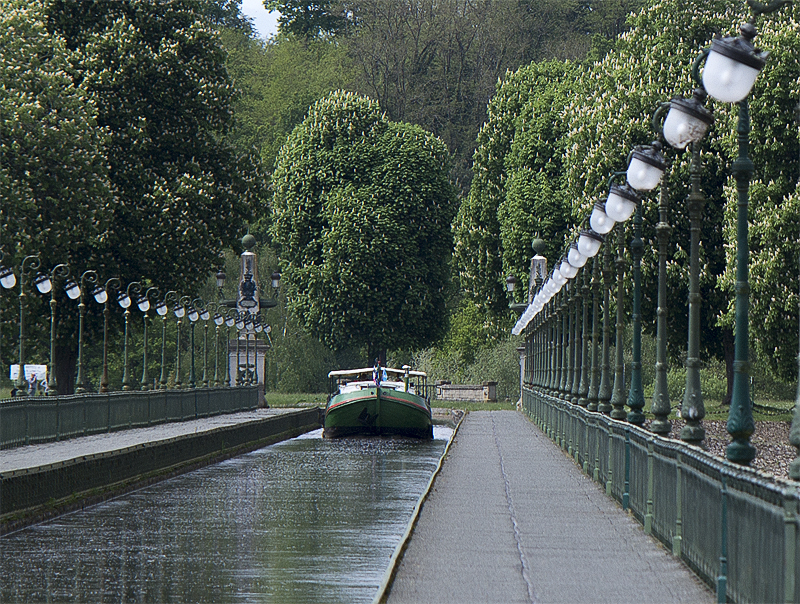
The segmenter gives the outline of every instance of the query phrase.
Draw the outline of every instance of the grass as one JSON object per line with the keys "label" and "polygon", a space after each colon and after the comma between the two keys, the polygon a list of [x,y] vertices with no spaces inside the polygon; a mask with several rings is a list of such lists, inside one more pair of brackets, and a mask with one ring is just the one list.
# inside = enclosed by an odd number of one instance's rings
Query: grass
{"label": "grass", "polygon": [[[772,422],[792,421],[795,401],[791,400],[756,400],[754,404],[758,406],[753,409],[753,417],[754,421],[774,421]],[[723,405],[721,400],[713,399],[704,399],[705,417],[706,420],[727,420],[729,412],[729,406]],[[673,409],[669,416],[669,420],[678,418],[680,410],[679,407],[681,401],[672,401]],[[650,402],[648,399],[645,409],[645,415],[650,419],[654,418],[649,412]],[[767,407],[771,409],[765,412],[757,407]],[[781,412],[771,411],[772,409],[785,411]]]}
{"label": "grass", "polygon": [[497,410],[516,410],[516,404],[508,402],[489,403],[481,402],[457,401],[447,401],[433,400],[430,405],[435,408],[462,409],[468,411]]}
{"label": "grass", "polygon": [[325,406],[327,399],[327,395],[323,393],[290,393],[266,392],[265,396],[268,406],[276,408],[301,407]]}

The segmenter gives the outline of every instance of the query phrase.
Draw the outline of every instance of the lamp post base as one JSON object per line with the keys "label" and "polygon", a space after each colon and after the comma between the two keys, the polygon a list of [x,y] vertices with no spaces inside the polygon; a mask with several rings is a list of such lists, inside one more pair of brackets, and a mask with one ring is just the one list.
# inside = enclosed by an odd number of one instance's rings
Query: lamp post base
{"label": "lamp post base", "polygon": [[728,446],[726,452],[726,458],[730,461],[744,465],[748,465],[756,456],[757,450],[749,441],[749,437],[740,437],[734,439]]}
{"label": "lamp post base", "polygon": [[681,440],[688,443],[697,445],[705,439],[705,430],[700,424],[687,424],[682,429],[680,435]]}

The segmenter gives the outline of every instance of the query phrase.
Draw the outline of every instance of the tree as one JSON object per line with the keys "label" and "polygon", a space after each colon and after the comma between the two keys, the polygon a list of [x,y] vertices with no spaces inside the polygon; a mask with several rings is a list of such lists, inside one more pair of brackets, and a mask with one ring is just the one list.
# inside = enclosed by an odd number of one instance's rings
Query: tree
{"label": "tree", "polygon": [[[750,155],[756,168],[750,192],[749,212],[751,225],[749,231],[750,265],[750,306],[751,340],[760,357],[775,376],[790,382],[797,381],[798,321],[798,299],[797,281],[800,246],[797,229],[800,207],[798,181],[800,138],[796,127],[788,127],[796,113],[800,96],[800,37],[796,25],[800,17],[800,7],[793,5],[758,20],[758,46],[771,52],[768,61],[758,78],[749,99],[752,130]],[[729,297],[722,310],[721,325],[733,328],[736,260],[736,218],[737,198],[735,181],[731,178],[724,189],[725,211],[725,236],[727,264],[719,286]],[[738,155],[737,130],[738,108],[715,104],[718,119],[716,129],[722,139],[725,157],[729,165]],[[728,26],[727,35],[733,35],[736,21]]]}
{"label": "tree", "polygon": [[434,340],[441,334],[444,317],[448,262],[451,247],[450,224],[455,209],[455,192],[447,178],[448,155],[443,143],[419,127],[389,121],[374,100],[339,90],[314,104],[305,120],[293,132],[278,156],[273,177],[274,190],[272,235],[280,255],[290,308],[305,329],[334,349],[366,345],[370,356],[388,348],[419,347]]}
{"label": "tree", "polygon": [[486,119],[486,109],[499,78],[533,60],[581,59],[591,46],[592,35],[602,31],[617,34],[620,11],[640,5],[642,0],[597,1],[587,0],[521,0],[517,2],[464,2],[460,0],[368,0],[344,3],[344,11],[354,24],[342,42],[347,48],[358,71],[357,89],[378,100],[392,119],[416,123],[436,134],[448,145],[454,160],[453,178],[463,193],[469,190],[471,176],[470,165],[479,129]]}
{"label": "tree", "polygon": [[254,150],[259,154],[263,166],[268,172],[274,168],[275,157],[294,127],[301,123],[310,108],[317,100],[340,88],[347,88],[352,80],[352,69],[345,50],[341,46],[326,40],[307,41],[284,37],[265,44],[235,31],[225,30],[221,36],[228,54],[227,63],[228,70],[239,93],[234,103],[234,126],[228,137],[243,152]]}
{"label": "tree", "polygon": [[269,11],[279,11],[281,15],[278,22],[280,33],[308,41],[315,39],[327,38],[344,32],[349,24],[347,18],[337,11],[335,3],[324,0],[315,1],[305,0],[265,0],[264,5]]}
{"label": "tree", "polygon": [[532,240],[538,235],[545,240],[551,265],[560,255],[567,225],[571,222],[570,210],[564,200],[564,167],[561,162],[567,121],[563,119],[562,112],[578,67],[569,64],[552,62],[543,64],[532,64],[508,75],[489,105],[489,119],[480,132],[473,166],[474,176],[469,194],[463,201],[454,224],[455,240],[455,256],[462,287],[474,302],[480,305],[487,326],[507,324],[510,317],[505,289],[506,274],[513,274],[521,280],[520,289],[527,291]]}
{"label": "tree", "polygon": [[[12,12],[3,11],[3,18],[18,19],[23,38],[9,28],[4,29],[10,60],[3,94],[22,102],[14,119],[4,120],[4,126],[17,129],[2,140],[11,146],[3,161],[10,186],[15,219],[5,222],[17,232],[9,240],[21,238],[18,256],[40,250],[43,269],[68,260],[74,273],[95,268],[104,280],[116,274],[124,284],[138,279],[165,289],[191,291],[216,263],[221,250],[235,242],[258,202],[265,197],[264,179],[255,159],[239,153],[223,138],[231,125],[234,90],[225,68],[225,53],[196,1],[176,0],[154,4],[143,0],[101,1],[58,0],[51,2],[28,2],[24,10],[11,3]],[[57,361],[60,391],[71,392],[77,346],[72,316],[64,316],[58,332]],[[88,329],[96,328],[90,315]]]}
{"label": "tree", "polygon": [[[45,27],[47,16],[41,4],[14,0],[1,0],[0,6],[0,176],[0,249],[5,255],[2,263],[15,268],[26,254],[41,253],[41,271],[50,271],[56,263],[69,263],[74,271],[93,256],[95,244],[108,227],[107,218],[112,198],[104,152],[107,134],[96,125],[97,111],[86,88],[74,82],[69,73],[68,50],[62,37],[50,34]],[[16,335],[15,325],[9,320],[7,327],[0,323],[0,338],[4,343],[4,359],[0,360],[0,367],[6,367],[12,356],[11,338]],[[31,317],[49,312],[42,298],[35,294],[28,297],[27,311]],[[27,326],[33,340],[47,341],[44,322],[30,320]],[[8,292],[0,298],[0,311],[6,320],[13,315],[16,302]]]}

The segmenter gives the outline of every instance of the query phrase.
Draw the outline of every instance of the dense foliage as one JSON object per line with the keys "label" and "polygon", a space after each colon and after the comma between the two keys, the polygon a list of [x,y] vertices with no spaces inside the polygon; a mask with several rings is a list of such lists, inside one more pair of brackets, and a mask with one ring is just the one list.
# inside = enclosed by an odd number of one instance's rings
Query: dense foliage
{"label": "dense foliage", "polygon": [[[141,0],[101,1],[64,0],[2,1],[2,77],[3,145],[2,184],[4,196],[1,226],[6,263],[17,264],[24,255],[39,252],[43,270],[68,260],[75,275],[91,268],[98,271],[102,282],[115,275],[124,283],[141,280],[165,289],[191,290],[205,279],[224,248],[231,246],[265,195],[264,180],[256,160],[238,152],[225,138],[232,121],[232,101],[236,93],[225,68],[225,53],[208,15],[209,5],[189,0],[172,0],[155,4]],[[68,324],[59,329],[60,366],[70,382],[77,348],[72,312],[58,319]],[[41,299],[33,297],[29,311],[34,313]],[[91,331],[97,323],[90,317],[87,326]]]}
{"label": "dense foliage", "polygon": [[447,263],[452,243],[449,226],[455,209],[455,193],[447,178],[447,150],[440,141],[418,127],[387,120],[375,101],[339,90],[314,105],[305,120],[293,132],[278,157],[274,174],[273,237],[279,248],[290,307],[297,313],[306,329],[334,349],[365,344],[370,351],[421,346],[441,335],[445,305],[444,292],[448,276]]}
{"label": "dense foliage", "polygon": [[[505,315],[506,295],[501,286],[508,271],[527,281],[531,224],[543,235],[554,216],[553,207],[535,208],[535,199],[567,202],[562,215],[575,226],[588,215],[595,200],[606,198],[608,176],[625,167],[625,156],[634,146],[658,138],[650,119],[659,104],[678,94],[688,95],[694,85],[690,74],[693,61],[716,33],[732,34],[747,17],[745,9],[722,0],[712,2],[654,1],[629,20],[630,27],[607,53],[576,66],[562,65],[565,72],[573,68],[573,77],[535,77],[544,66],[535,63],[505,78],[490,106],[490,118],[481,133],[475,159],[473,186],[457,220],[456,252],[463,285],[477,303],[484,306],[489,324]],[[792,233],[796,211],[796,171],[791,162],[797,155],[797,129],[788,128],[798,96],[798,9],[794,7],[760,20],[759,46],[774,51],[752,94],[753,156],[757,171],[751,196],[752,312],[754,342],[774,369],[786,378],[796,371],[797,297],[792,281],[778,278],[787,271],[797,274],[797,235]],[[732,312],[736,241],[731,219],[735,211],[735,189],[728,173],[736,154],[736,108],[713,102],[716,123],[702,145],[705,204],[701,234],[702,345],[707,355],[733,362]],[[670,351],[675,359],[686,346],[687,314],[682,302],[687,293],[689,232],[685,200],[688,189],[689,154],[666,150],[671,166],[664,185],[668,187],[673,238],[668,266]],[[656,259],[655,225],[658,220],[656,194],[645,200],[644,328],[655,330]],[[548,232],[551,267],[572,237],[571,229]],[[543,123],[558,125],[552,131],[542,130],[534,116],[544,114]],[[551,103],[539,103],[539,97],[551,90]],[[522,181],[525,195],[516,193]],[[723,213],[729,216],[723,231]]]}

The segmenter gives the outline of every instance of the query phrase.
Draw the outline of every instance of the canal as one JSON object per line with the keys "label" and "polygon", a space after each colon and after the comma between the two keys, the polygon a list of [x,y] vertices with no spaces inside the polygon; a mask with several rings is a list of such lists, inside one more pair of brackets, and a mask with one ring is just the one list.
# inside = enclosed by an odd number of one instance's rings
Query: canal
{"label": "canal", "polygon": [[375,595],[392,554],[452,434],[452,428],[435,425],[433,441],[378,438],[323,440],[320,430],[150,486],[105,503],[0,537],[0,600],[14,602],[345,602],[370,602]]}

